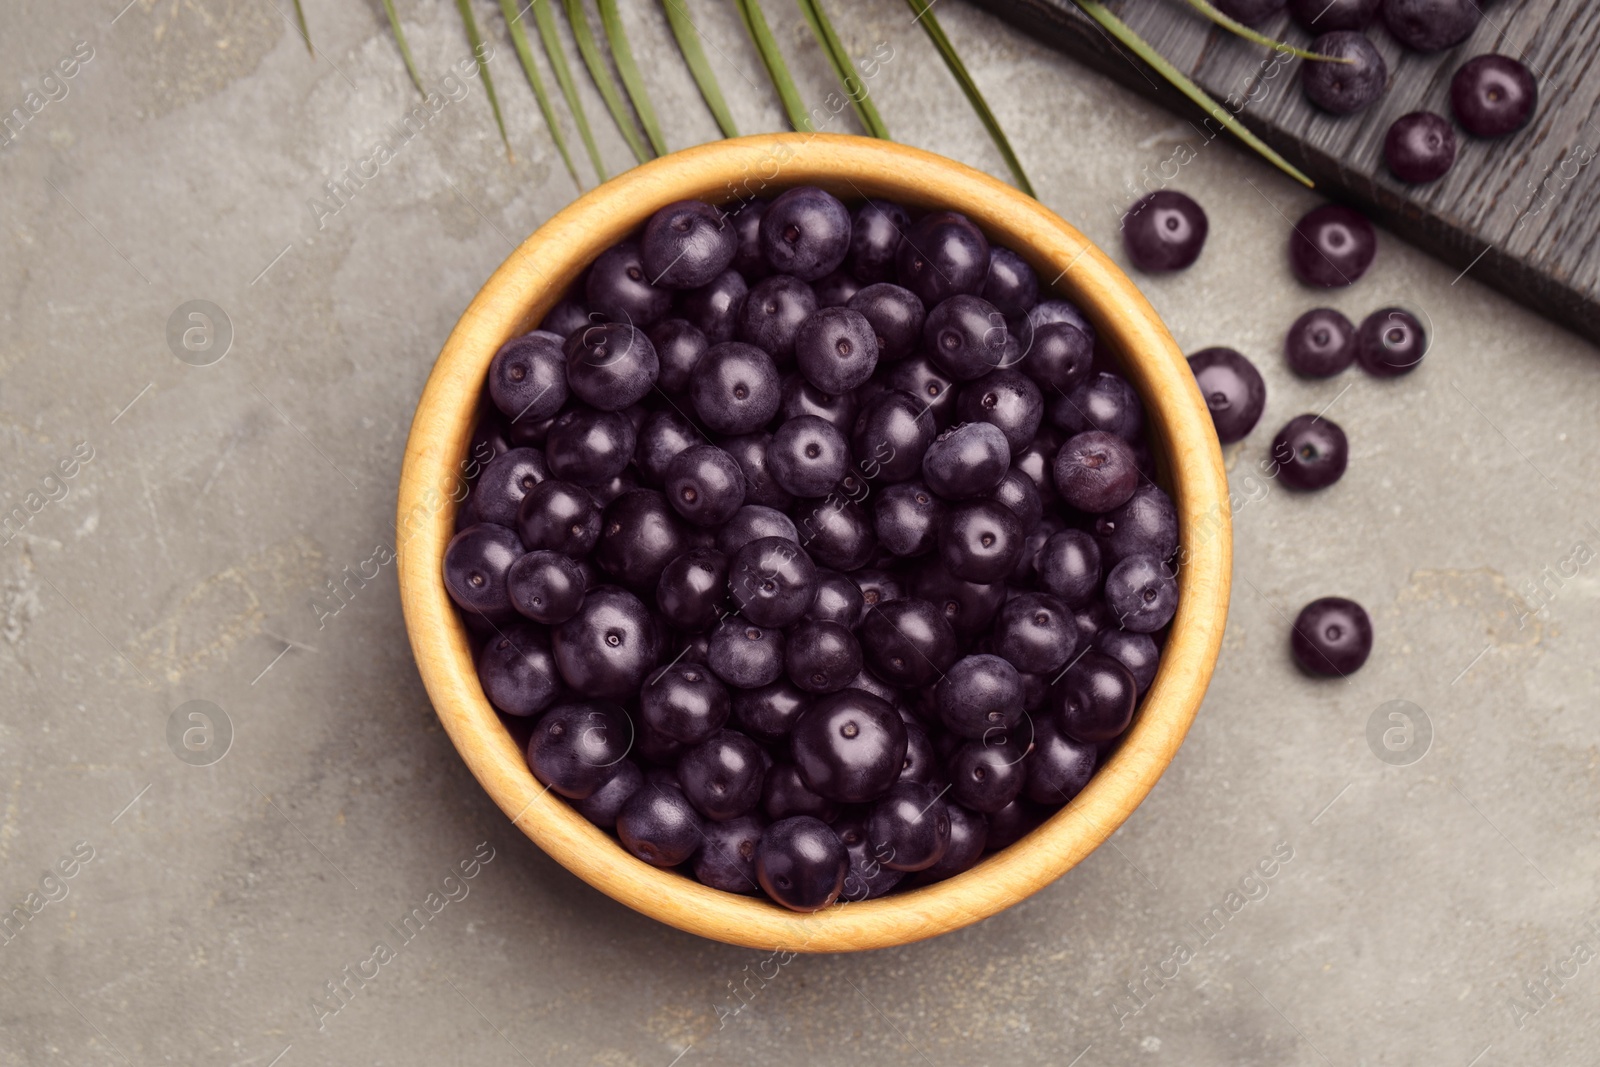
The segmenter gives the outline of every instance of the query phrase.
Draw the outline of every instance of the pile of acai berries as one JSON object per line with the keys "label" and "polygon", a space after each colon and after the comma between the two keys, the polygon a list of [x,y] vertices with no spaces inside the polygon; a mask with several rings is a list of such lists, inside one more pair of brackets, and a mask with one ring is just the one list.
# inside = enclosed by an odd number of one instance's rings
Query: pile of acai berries
{"label": "pile of acai berries", "polygon": [[1094,327],[1072,303],[1042,296],[1035,271],[961,215],[869,200],[852,209],[819,187],[800,187],[729,213],[694,200],[661,208],[635,237],[605,251],[537,330],[509,341],[492,360],[474,454],[486,458],[444,557],[444,579],[475,639],[482,689],[526,743],[533,775],[639,858],[733,893],[759,893],[802,912],[948,878],[1020,838],[1080,791],[1135,715],[1177,605],[1175,507],[1154,479],[1139,396],[1097,353]]}

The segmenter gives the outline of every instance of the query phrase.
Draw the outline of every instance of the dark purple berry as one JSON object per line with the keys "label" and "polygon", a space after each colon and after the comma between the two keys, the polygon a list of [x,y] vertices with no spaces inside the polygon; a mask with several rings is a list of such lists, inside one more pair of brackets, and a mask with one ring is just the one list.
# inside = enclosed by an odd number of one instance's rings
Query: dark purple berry
{"label": "dark purple berry", "polygon": [[927,554],[935,548],[939,521],[946,505],[921,481],[911,481],[890,486],[879,494],[874,505],[874,527],[880,545],[897,556],[910,557]]}
{"label": "dark purple berry", "polygon": [[1101,578],[1101,551],[1094,537],[1084,531],[1069,529],[1053,535],[1043,546],[1036,561],[1040,584],[1069,607],[1074,609],[1085,606],[1098,594]]}
{"label": "dark purple berry", "polygon": [[913,871],[925,869],[941,858],[950,842],[950,821],[947,806],[941,798],[942,791],[921,783],[901,781],[894,784],[885,796],[874,805],[866,821],[868,844],[873,855],[881,857],[884,865],[896,870]]}
{"label": "dark purple berry", "polygon": [[830,822],[838,815],[838,805],[811,791],[800,778],[798,769],[791,763],[777,763],[765,774],[761,807],[769,819],[776,820],[798,815],[808,815]]}
{"label": "dark purple berry", "polygon": [[1291,420],[1279,431],[1273,442],[1272,457],[1277,477],[1288,487],[1298,490],[1322,489],[1339,480],[1348,465],[1348,442],[1343,430],[1329,419],[1306,413]]}
{"label": "dark purple berry", "polygon": [[983,376],[998,368],[1013,366],[1019,362],[1022,354],[1016,338],[1009,331],[1005,318],[991,303],[975,295],[957,294],[934,306],[927,315],[923,329],[923,350],[938,368],[956,381],[970,381]]}
{"label": "dark purple berry", "polygon": [[508,590],[508,577],[511,567],[522,554],[522,545],[516,533],[505,527],[489,523],[480,523],[465,528],[451,539],[444,554],[444,577],[447,590],[454,601],[465,611],[494,619],[513,617],[514,609]]}
{"label": "dark purple berry", "polygon": [[817,299],[819,308],[844,307],[862,287],[861,283],[852,276],[841,270],[837,270],[811,284]]}
{"label": "dark purple berry", "polygon": [[585,407],[572,407],[561,414],[550,427],[545,446],[546,463],[553,478],[576,483],[586,487],[601,486],[624,472],[633,456],[637,441],[635,426],[627,414],[617,411],[603,411]]}
{"label": "dark purple berry", "polygon": [[689,395],[699,421],[714,432],[727,435],[749,434],[762,428],[776,413],[781,394],[781,384],[776,366],[765,351],[748,343],[726,342],[711,347],[702,358],[690,378]]}
{"label": "dark purple berry", "polygon": [[935,699],[939,717],[947,729],[958,736],[975,739],[985,738],[992,730],[1004,734],[1019,722],[1023,713],[1020,677],[1016,669],[1010,662],[996,655],[979,654],[968,656],[954,663],[935,688]]}
{"label": "dark purple berry", "polygon": [[985,422],[961,423],[938,435],[928,447],[922,458],[923,481],[938,495],[947,500],[955,501],[984,496],[994,491],[1010,468],[1010,449],[1004,434],[997,427]]}
{"label": "dark purple berry", "polygon": [[773,478],[785,491],[795,496],[813,498],[826,496],[843,477],[850,461],[849,447],[842,433],[834,425],[815,415],[803,415],[787,420],[779,426],[767,451],[767,464]]}
{"label": "dark purple berry", "polygon": [[1291,326],[1285,340],[1285,356],[1291,370],[1304,377],[1323,378],[1338,374],[1350,366],[1356,356],[1356,331],[1349,319],[1333,308],[1316,308],[1302,314]]}
{"label": "dark purple berry", "polygon": [[710,627],[725,613],[728,565],[727,559],[723,553],[713,548],[694,548],[672,559],[663,570],[656,589],[656,605],[663,618],[670,626],[688,632],[700,632]]}
{"label": "dark purple berry", "polygon": [[1266,387],[1261,375],[1250,361],[1236,350],[1224,347],[1204,348],[1187,358],[1222,444],[1232,443],[1245,437],[1259,420],[1266,402]]}
{"label": "dark purple berry", "polygon": [[1395,377],[1409,373],[1420,363],[1428,348],[1428,339],[1421,323],[1411,314],[1403,309],[1391,307],[1372,312],[1361,324],[1356,337],[1356,358],[1365,371],[1379,377]]}
{"label": "dark purple berry", "polygon": [[1143,409],[1136,391],[1125,378],[1111,372],[1100,372],[1084,381],[1066,395],[1058,394],[1052,399],[1050,413],[1052,423],[1070,435],[1092,430],[1100,430],[1114,434],[1130,442],[1139,438],[1143,428]]}
{"label": "dark purple berry", "polygon": [[694,444],[677,454],[666,467],[663,490],[671,505],[685,520],[699,527],[720,527],[743,505],[745,485],[743,474],[738,462],[724,450],[708,444]]}
{"label": "dark purple berry", "polygon": [[1370,618],[1364,609],[1354,601],[1338,597],[1326,597],[1308,603],[1297,616],[1291,634],[1291,645],[1296,661],[1308,673],[1326,676],[1345,676],[1359,669],[1367,660],[1372,650],[1373,634]]}
{"label": "dark purple berry", "polygon": [[795,337],[794,352],[799,371],[818,389],[827,395],[839,395],[855,389],[870,378],[878,360],[878,346],[872,325],[863,315],[846,307],[828,307],[813,313],[800,327]]}
{"label": "dark purple berry", "polygon": [[1019,672],[1040,674],[1057,671],[1066,664],[1077,650],[1078,637],[1070,609],[1060,598],[1045,592],[1026,592],[1008,600],[1002,608],[994,630],[994,652],[1012,664]]}
{"label": "dark purple berry", "polygon": [[739,313],[738,340],[757,346],[779,364],[786,365],[792,363],[795,340],[801,325],[818,310],[815,294],[809,285],[792,276],[780,274],[762,281],[751,289]]}
{"label": "dark purple berry", "polygon": [[840,266],[849,250],[851,238],[851,214],[840,201],[820,188],[804,186],[786,190],[771,203],[760,222],[760,244],[763,257],[775,272],[792,275],[806,282],[820,279]]}
{"label": "dark purple berry", "polygon": [[550,417],[561,409],[568,397],[568,384],[565,376],[564,335],[539,330],[514,339],[502,346],[490,364],[488,379],[489,392],[496,407],[511,421],[526,419],[536,421]]}
{"label": "dark purple berry", "polygon": [[853,687],[820,697],[801,717],[791,732],[790,748],[806,787],[822,796],[841,803],[866,803],[881,797],[897,779],[902,768],[907,744],[906,726],[892,706],[879,698]]}
{"label": "dark purple berry", "polygon": [[1149,194],[1135,203],[1123,217],[1121,226],[1124,244],[1130,260],[1136,268],[1151,273],[1183,270],[1192,265],[1202,252],[1209,228],[1207,216],[1198,203],[1185,194],[1171,190],[1160,190]]}
{"label": "dark purple berry", "polygon": [[650,274],[643,265],[639,244],[625,241],[601,253],[589,270],[585,286],[585,295],[589,308],[604,320],[645,329],[668,314],[672,304],[672,290],[652,284]]}
{"label": "dark purple berry", "polygon": [[1166,564],[1151,555],[1133,555],[1122,560],[1106,575],[1104,594],[1106,603],[1120,628],[1138,633],[1150,633],[1158,630],[1170,622],[1177,609],[1178,593],[1176,578]]}
{"label": "dark purple berry", "polygon": [[865,656],[875,673],[893,685],[909,688],[927,686],[942,676],[956,658],[957,646],[955,633],[941,608],[926,600],[912,597],[882,604],[867,612],[859,630]]}
{"label": "dark purple berry", "polygon": [[857,292],[848,302],[847,307],[863,315],[871,326],[877,342],[880,362],[898,361],[911,355],[921,340],[926,314],[922,301],[908,290],[892,283],[883,282],[870,285]]}
{"label": "dark purple berry", "polygon": [[948,211],[931,213],[919,220],[908,230],[897,252],[897,281],[921,298],[925,306],[932,307],[954,295],[979,293],[987,279],[990,247],[981,230],[964,215]]}
{"label": "dark purple berry", "polygon": [[552,630],[552,646],[557,666],[567,684],[581,696],[615,698],[633,695],[659,659],[660,637],[654,616],[634,595],[617,588],[602,588],[589,591],[578,613]]}
{"label": "dark purple berry", "polygon": [[829,569],[819,569],[817,576],[817,591],[804,616],[807,620],[833,622],[852,630],[858,625],[864,608],[864,599],[860,588],[851,576]]}
{"label": "dark purple berry", "polygon": [[649,864],[662,868],[673,867],[689,859],[704,841],[701,819],[681,790],[656,783],[647,782],[623,803],[616,820],[617,834],[630,853]]}
{"label": "dark purple berry", "polygon": [[926,403],[912,394],[894,388],[875,396],[864,404],[857,416],[851,435],[852,456],[858,468],[871,480],[880,484],[902,483],[921,473],[924,455],[936,436],[934,416]]}
{"label": "dark purple berry", "polygon": [[958,579],[983,584],[1003,581],[1016,565],[1022,550],[1023,533],[1016,514],[1003,504],[992,500],[978,500],[953,504],[942,517],[937,530],[939,558],[948,572]]}
{"label": "dark purple berry", "polygon": [[1057,688],[1060,692],[1060,725],[1067,735],[1083,742],[1098,742],[1110,740],[1120,735],[1131,722],[1137,696],[1137,687],[1130,672],[1120,662],[1100,651],[1091,649],[1081,654],[1065,673]]}
{"label": "dark purple berry", "polygon": [[744,815],[754,810],[761,800],[764,771],[761,750],[753,740],[741,733],[729,730],[720,730],[711,737],[686,751],[677,763],[677,772],[684,794],[701,814],[711,821],[722,821]]}
{"label": "dark purple berry", "polygon": [[1148,634],[1118,629],[1104,629],[1094,637],[1094,647],[1118,660],[1129,670],[1135,680],[1137,691],[1141,696],[1154,680],[1159,664],[1160,650],[1153,638]]}
{"label": "dark purple berry", "polygon": [[540,324],[539,330],[553,333],[563,340],[572,333],[593,321],[587,308],[579,300],[569,297],[559,301],[546,315]]}
{"label": "dark purple berry", "polygon": [[585,589],[583,576],[577,564],[568,556],[548,550],[527,553],[515,562],[509,570],[507,580],[508,591],[514,607],[523,615],[537,622],[549,625],[561,624],[578,612],[584,598]]}
{"label": "dark purple berry", "polygon": [[782,422],[804,415],[813,415],[824,420],[847,434],[853,427],[857,412],[856,396],[854,392],[831,395],[824,393],[798,372],[791,372],[784,379],[777,418]]}
{"label": "dark purple berry", "polygon": [[676,395],[686,388],[692,371],[709,346],[707,335],[697,327],[684,319],[663,319],[649,330],[649,338],[657,353],[658,363],[657,387],[664,393]]}
{"label": "dark purple berry", "polygon": [[764,200],[757,199],[744,202],[730,218],[737,240],[737,248],[731,267],[746,279],[752,282],[764,278],[770,273],[761,252],[760,243],[760,222],[770,204]]}
{"label": "dark purple berry", "polygon": [[876,898],[885,894],[900,884],[905,877],[905,873],[886,866],[880,858],[873,854],[869,844],[865,818],[846,818],[833,823],[833,828],[846,848],[850,864],[840,899],[853,903]]}
{"label": "dark purple berry", "polygon": [[761,885],[776,902],[795,911],[812,912],[828,906],[838,899],[850,867],[849,857],[844,845],[833,830],[819,820],[808,816],[795,816],[772,824],[763,832],[756,854],[757,875]]}
{"label": "dark purple berry", "polygon": [[1037,275],[1021,256],[1009,249],[991,245],[988,273],[980,295],[1008,318],[1015,318],[1023,315],[1038,302],[1039,286]]}
{"label": "dark purple berry", "polygon": [[817,584],[816,567],[809,555],[788,538],[763,536],[741,547],[730,559],[728,584],[731,599],[743,617],[759,626],[781,628],[800,620],[814,598]]}
{"label": "dark purple berry", "polygon": [[959,804],[949,804],[948,808],[951,824],[950,841],[942,857],[934,864],[915,875],[918,885],[929,884],[955,876],[975,865],[981,857],[986,846],[988,827],[984,815],[969,810]]}
{"label": "dark purple berry", "polygon": [[1291,268],[1301,283],[1318,288],[1337,288],[1351,285],[1366,273],[1375,258],[1377,247],[1375,228],[1367,218],[1353,209],[1337,204],[1326,204],[1307,213],[1295,225],[1290,235],[1289,254]]}
{"label": "dark purple berry", "polygon": [[1387,132],[1384,145],[1385,159],[1392,174],[1401,181],[1412,183],[1424,183],[1436,180],[1450,170],[1456,158],[1457,148],[1455,135],[1448,121],[1443,117],[1430,111],[1416,111],[1402,116],[1393,122]]}
{"label": "dark purple berry", "polygon": [[766,686],[777,680],[783,672],[785,653],[782,630],[764,628],[744,619],[730,615],[712,631],[707,662],[716,675],[735,689],[754,689]]}
{"label": "dark purple berry", "polygon": [[728,719],[731,706],[729,692],[703,664],[678,661],[652,673],[639,692],[640,720],[644,727],[662,736],[687,745],[697,745],[709,739],[721,729]]}
{"label": "dark purple berry", "polygon": [[514,528],[522,500],[550,475],[543,453],[531,448],[512,448],[497,456],[485,466],[476,483],[471,500],[476,521],[488,522]]}
{"label": "dark purple berry", "polygon": [[910,215],[898,204],[883,200],[868,200],[854,211],[847,263],[851,274],[867,285],[894,280],[896,255],[904,234],[911,226]]}
{"label": "dark purple berry", "polygon": [[1399,42],[1413,51],[1432,52],[1452,47],[1467,39],[1483,16],[1476,0],[1383,0],[1382,14],[1386,27]]}
{"label": "dark purple berry", "polygon": [[904,392],[917,400],[916,411],[927,412],[936,427],[944,428],[954,422],[957,393],[952,379],[936,368],[926,356],[919,355],[892,365],[883,381],[889,390]]}
{"label": "dark purple berry", "polygon": [[597,702],[558,705],[542,716],[534,726],[527,749],[528,763],[535,777],[555,792],[570,799],[582,800],[602,786],[615,772],[615,766],[625,758],[633,741],[633,730],[626,714],[614,705]]}
{"label": "dark purple berry", "polygon": [[1312,103],[1325,111],[1339,115],[1350,114],[1369,106],[1383,94],[1389,81],[1387,65],[1380,52],[1363,33],[1351,31],[1333,31],[1317,37],[1310,45],[1310,51],[1345,61],[1304,60],[1301,80],[1305,94]]}
{"label": "dark purple berry", "polygon": [[506,714],[516,716],[534,715],[546,709],[560,692],[562,684],[551,650],[547,630],[525,622],[506,627],[486,642],[476,664],[479,679],[485,694],[495,707]]}
{"label": "dark purple berry", "polygon": [[957,415],[963,422],[988,422],[1001,430],[1013,455],[1025,448],[1035,437],[1044,415],[1044,401],[1038,385],[1018,369],[1003,369],[994,371],[961,387],[956,404]]}
{"label": "dark purple berry", "polygon": [[646,222],[640,243],[641,260],[651,284],[674,289],[694,289],[707,284],[728,268],[737,250],[738,239],[734,229],[720,210],[699,200],[681,200],[660,209]]}
{"label": "dark purple berry", "polygon": [[717,533],[716,548],[730,557],[752,541],[764,537],[783,537],[799,545],[799,536],[794,522],[784,513],[773,508],[759,505],[745,505]]}
{"label": "dark purple berry", "polygon": [[636,489],[622,493],[608,504],[603,512],[601,536],[594,554],[594,561],[604,572],[623,584],[636,589],[654,589],[668,564],[689,548],[688,531],[662,493],[652,490]]}
{"label": "dark purple berry", "polygon": [[1029,799],[1037,803],[1058,806],[1070,802],[1087,783],[1094,772],[1099,748],[1095,743],[1075,740],[1064,733],[1057,724],[1046,718],[1036,722],[1034,743],[1025,761],[1027,776],[1026,792]]}
{"label": "dark purple berry", "polygon": [[1289,7],[1293,16],[1307,31],[1316,34],[1339,30],[1361,30],[1370,25],[1377,15],[1382,0],[1289,0]]}
{"label": "dark purple berry", "polygon": [[1094,529],[1103,565],[1109,568],[1130,555],[1147,554],[1162,560],[1170,558],[1177,548],[1178,528],[1176,510],[1170,497],[1157,486],[1148,483],[1140,486],[1124,505],[1096,518]]}
{"label": "dark purple berry", "polygon": [[755,506],[767,509],[787,509],[793,504],[793,497],[774,480],[768,466],[768,452],[772,439],[771,435],[760,432],[721,439],[721,447],[737,461],[744,475],[746,488],[745,495],[746,507]]}
{"label": "dark purple berry", "polygon": [[697,880],[713,889],[744,894],[754,894],[760,891],[755,864],[755,855],[763,830],[763,822],[752,814],[723,821],[707,823],[703,828],[704,840],[694,860],[694,873]]}
{"label": "dark purple berry", "polygon": [[753,737],[769,743],[787,736],[803,713],[810,708],[812,697],[792,684],[785,678],[766,685],[747,689],[735,689],[732,694],[733,717],[738,726]]}
{"label": "dark purple berry", "polygon": [[1451,105],[1455,117],[1468,132],[1478,137],[1499,137],[1519,130],[1531,120],[1537,104],[1537,87],[1533,76],[1525,65],[1513,58],[1499,54],[1484,54],[1469,59],[1454,75],[1451,82]]}
{"label": "dark purple berry", "polygon": [[[701,331],[710,345],[734,340],[749,291],[745,277],[733,270],[723,272],[705,285],[683,294],[679,301],[680,312],[687,321]],[[662,354],[663,368],[667,358]],[[652,341],[656,337],[652,329]]]}
{"label": "dark purple berry", "polygon": [[795,511],[798,541],[818,565],[846,572],[858,570],[872,559],[878,548],[870,515],[853,500],[832,496],[813,504],[810,500]]}
{"label": "dark purple berry", "polygon": [[988,732],[984,738],[963,741],[949,755],[947,762],[950,779],[950,797],[958,804],[976,812],[988,813],[997,811],[1013,801],[1023,789],[1026,779],[1025,758],[1032,729],[1021,725],[1017,731],[1021,738],[1013,740],[1005,731]]}
{"label": "dark purple berry", "polygon": [[786,635],[786,672],[791,681],[801,689],[815,693],[830,693],[846,688],[862,668],[862,650],[850,628],[835,622],[807,621],[796,623]]}
{"label": "dark purple berry", "polygon": [[1126,502],[1138,486],[1140,479],[1132,450],[1122,437],[1100,430],[1090,430],[1075,435],[1062,445],[1053,463],[1054,483],[1063,500],[1072,507],[1093,514],[1107,512]]}
{"label": "dark purple berry", "polygon": [[623,759],[613,766],[611,775],[606,782],[588,796],[574,805],[580,814],[596,825],[606,829],[614,828],[622,807],[631,796],[645,785],[644,774],[632,759]]}

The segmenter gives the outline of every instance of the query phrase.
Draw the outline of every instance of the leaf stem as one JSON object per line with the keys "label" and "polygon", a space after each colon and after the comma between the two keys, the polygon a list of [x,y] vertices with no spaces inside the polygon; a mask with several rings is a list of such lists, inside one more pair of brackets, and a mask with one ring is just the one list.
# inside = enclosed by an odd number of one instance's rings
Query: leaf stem
{"label": "leaf stem", "polygon": [[420,94],[426,97],[427,93],[417,68],[392,0],[383,0],[383,5],[393,33],[407,69],[413,82]]}
{"label": "leaf stem", "polygon": [[739,134],[714,73],[699,42],[699,34],[681,0],[661,0],[664,11],[685,60],[707,106],[725,137],[735,137]]}
{"label": "leaf stem", "polygon": [[1261,33],[1238,21],[1216,7],[1207,0],[1186,0],[1186,2],[1215,24],[1245,39],[1278,52],[1286,52],[1301,58],[1318,61],[1350,64],[1354,62],[1353,58],[1332,56],[1314,52],[1282,42]]}
{"label": "leaf stem", "polygon": [[1031,197],[1036,194],[1004,132],[932,11],[932,0],[906,0],[916,15],[915,21],[920,23],[986,128],[1020,188]]}
{"label": "leaf stem", "polygon": [[765,19],[759,0],[733,0],[778,93],[793,129],[799,132],[813,132],[813,126],[810,115],[795,86],[779,47]]}
{"label": "leaf stem", "polygon": [[603,28],[625,90],[657,155],[666,155],[669,150],[634,57],[618,9],[616,0],[597,0]]}
{"label": "leaf stem", "polygon": [[1165,78],[1176,88],[1246,144],[1294,179],[1309,187],[1314,187],[1312,180],[1285,159],[1240,122],[1220,104],[1167,60],[1097,0],[1073,0],[1077,5],[1131,51]]}
{"label": "leaf stem", "polygon": [[480,78],[483,82],[493,114],[505,148],[508,162],[514,162],[515,158],[509,140],[490,73],[484,56],[485,50],[479,31],[468,0],[457,0],[457,6],[463,20]]}
{"label": "leaf stem", "polygon": [[532,0],[526,10],[531,10],[547,59],[576,125],[599,181],[604,182],[608,176],[563,49],[560,37],[551,8],[552,0]]}
{"label": "leaf stem", "polygon": [[798,4],[814,35],[822,46],[864,129],[874,137],[887,140],[890,136],[886,126],[869,97],[866,84],[856,73],[853,62],[833,27],[820,0],[798,0]]}
{"label": "leaf stem", "polygon": [[552,102],[534,60],[524,27],[515,10],[515,0],[499,0],[501,10],[507,24],[509,34],[522,67],[529,82],[558,151],[576,186],[581,191],[584,187],[569,152],[565,137],[555,114]]}
{"label": "leaf stem", "polygon": [[619,130],[638,162],[642,163],[653,157],[650,149],[641,139],[637,128],[623,101],[615,81],[605,63],[591,30],[582,0],[565,0],[564,5],[570,27],[582,58],[594,84]]}

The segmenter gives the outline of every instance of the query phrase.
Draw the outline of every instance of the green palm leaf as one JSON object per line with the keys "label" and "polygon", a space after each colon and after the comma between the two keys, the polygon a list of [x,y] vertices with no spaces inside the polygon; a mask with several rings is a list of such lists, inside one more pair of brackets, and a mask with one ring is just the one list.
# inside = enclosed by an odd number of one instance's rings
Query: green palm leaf
{"label": "green palm leaf", "polygon": [[683,56],[707,106],[725,137],[735,137],[739,134],[713,71],[700,44],[698,32],[680,0],[662,0],[662,6]]}
{"label": "green palm leaf", "polygon": [[468,0],[457,0],[457,6],[463,20],[476,63],[479,75],[484,84],[494,117],[505,147],[508,161],[514,161],[514,154],[511,148],[490,73],[484,58],[484,50],[480,34]]}
{"label": "green palm leaf", "polygon": [[514,0],[499,0],[501,9],[507,23],[509,33],[523,69],[532,89],[559,153],[579,190],[583,190],[583,183],[576,170],[542,78],[535,64],[524,27],[515,11]]}
{"label": "green palm leaf", "polygon": [[1247,40],[1280,52],[1287,52],[1301,58],[1326,62],[1353,63],[1353,59],[1323,55],[1282,42],[1260,33],[1224,13],[1207,0],[1185,0],[1194,8],[1214,23]]}
{"label": "green palm leaf", "polygon": [[669,151],[633,55],[615,0],[599,0],[598,4],[604,32],[624,87],[656,154],[663,155]]}
{"label": "green palm leaf", "polygon": [[834,29],[820,0],[798,0],[799,6],[813,33],[821,44],[863,127],[872,136],[882,139],[891,139],[888,130],[868,95],[866,85],[858,76],[846,49]]}
{"label": "green palm leaf", "polygon": [[620,132],[638,161],[642,163],[651,158],[651,152],[641,139],[632,117],[628,112],[615,81],[606,65],[590,28],[582,0],[565,0],[565,7],[571,31],[590,76]]}
{"label": "green palm leaf", "polygon": [[393,33],[407,69],[414,84],[425,98],[428,92],[424,87],[392,0],[382,0]]}
{"label": "green palm leaf", "polygon": [[558,30],[550,6],[553,0],[533,0],[529,5],[547,58],[584,144],[599,181],[604,182],[608,176],[563,50]]}
{"label": "green palm leaf", "polygon": [[[932,0],[906,0],[933,43],[987,130],[1020,188],[1030,196],[1035,195],[1032,186],[1002,129],[931,10]],[[1080,4],[1088,0],[1079,0]]]}
{"label": "green palm leaf", "polygon": [[1308,187],[1315,187],[1313,182],[1241,123],[1202,89],[1175,67],[1097,0],[1075,0],[1078,6],[1132,52],[1158,72],[1186,96],[1252,148],[1287,174]]}
{"label": "green palm leaf", "polygon": [[798,132],[810,132],[813,128],[810,116],[794,84],[778,45],[765,19],[759,0],[733,0],[780,97],[792,127]]}
{"label": "green palm leaf", "polygon": [[315,58],[315,52],[310,38],[307,20],[300,0],[294,0],[294,7],[298,26],[309,53]]}

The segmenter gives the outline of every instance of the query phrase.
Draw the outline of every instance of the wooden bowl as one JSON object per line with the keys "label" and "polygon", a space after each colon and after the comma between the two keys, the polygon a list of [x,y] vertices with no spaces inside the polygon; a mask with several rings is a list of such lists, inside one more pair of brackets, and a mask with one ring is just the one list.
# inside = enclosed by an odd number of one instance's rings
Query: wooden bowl
{"label": "wooden bowl", "polygon": [[[1202,701],[1223,635],[1230,583],[1231,543],[1227,490],[1217,436],[1184,357],[1151,306],[1115,264],[1071,226],[1026,195],[984,174],[936,155],[884,141],[837,135],[773,134],[715,142],[658,159],[611,180],[562,210],[514,251],[478,293],[448,338],[422,394],[409,437],[399,491],[397,537],[400,590],[408,632],[423,681],[445,729],[477,780],[518,827],[548,854],[588,883],[639,912],[697,935],[753,948],[832,953],[899,945],[951,931],[999,912],[1060,877],[1108,837],[1144,798],[1172,759]],[[1177,508],[1183,552],[1179,605],[1155,680],[1121,745],[1078,796],[1031,834],[962,874],[929,887],[805,915],[761,899],[725,893],[639,861],[532,777],[523,754],[479,687],[468,637],[442,581],[441,562],[465,484],[461,475],[490,360],[504,342],[535,327],[586,265],[668,203],[689,197],[728,203],[803,184],[817,184],[850,201],[876,195],[919,207],[957,209],[1031,262],[1044,284],[1081,306],[1144,400],[1154,449]]]}

